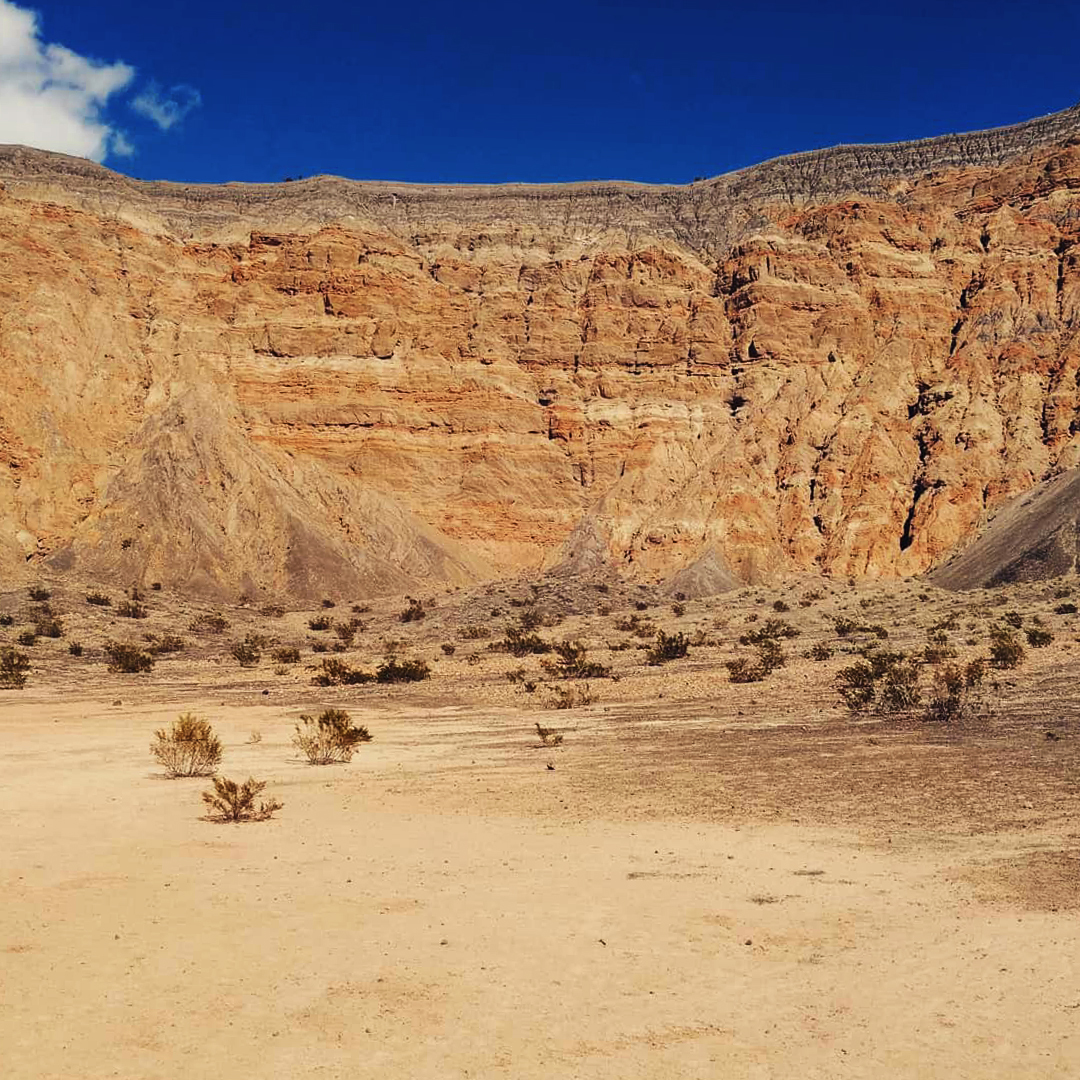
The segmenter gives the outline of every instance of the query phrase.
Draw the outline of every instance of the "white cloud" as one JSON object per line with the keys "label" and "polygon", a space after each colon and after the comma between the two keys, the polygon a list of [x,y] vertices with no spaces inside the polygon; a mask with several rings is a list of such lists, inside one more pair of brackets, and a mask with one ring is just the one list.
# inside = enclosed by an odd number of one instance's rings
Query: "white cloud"
{"label": "white cloud", "polygon": [[136,71],[124,62],[107,63],[84,57],[63,46],[42,42],[36,13],[20,7],[8,0],[0,0],[0,143],[18,143],[102,161],[109,153],[124,155],[134,152],[127,138],[104,118],[108,99],[129,85]]}
{"label": "white cloud", "polygon": [[195,88],[183,84],[172,87],[166,96],[156,82],[151,81],[148,85],[131,103],[131,109],[155,123],[163,132],[168,130],[201,104],[201,96]]}

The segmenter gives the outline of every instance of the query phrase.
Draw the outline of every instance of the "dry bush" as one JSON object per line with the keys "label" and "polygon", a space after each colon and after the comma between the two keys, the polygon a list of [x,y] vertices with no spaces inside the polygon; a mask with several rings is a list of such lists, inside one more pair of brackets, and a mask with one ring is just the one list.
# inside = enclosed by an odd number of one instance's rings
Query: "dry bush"
{"label": "dry bush", "polygon": [[321,668],[312,678],[313,684],[321,686],[358,685],[375,681],[375,675],[361,670],[353,668],[343,661],[333,658],[326,658],[321,663]]}
{"label": "dry bush", "polygon": [[84,649],[83,644],[73,641],[69,643],[68,650],[70,655],[78,657],[83,655]]}
{"label": "dry bush", "polygon": [[117,615],[121,617],[136,619],[146,619],[148,614],[145,607],[138,603],[133,601],[122,601],[115,609]]}
{"label": "dry bush", "polygon": [[299,662],[300,658],[300,651],[298,647],[292,646],[286,646],[274,650],[271,655],[274,661],[279,664],[294,664]]}
{"label": "dry bush", "polygon": [[211,819],[222,822],[241,822],[266,820],[285,805],[278,800],[256,801],[266,785],[266,781],[257,781],[251,778],[241,784],[225,778],[213,777],[214,790],[202,792],[202,799],[211,810]]}
{"label": "dry bush", "polygon": [[1023,646],[1012,631],[1001,625],[991,626],[990,633],[991,639],[990,662],[995,668],[1004,669],[1014,669],[1020,666],[1023,661],[1025,651]]}
{"label": "dry bush", "polygon": [[86,602],[91,605],[96,606],[111,606],[112,602],[108,596],[99,592],[91,592],[86,595]]}
{"label": "dry bush", "polygon": [[827,661],[833,657],[834,651],[828,643],[820,641],[812,646],[807,655],[811,659],[818,662]]}
{"label": "dry bush", "polygon": [[131,643],[107,642],[103,650],[108,658],[108,670],[114,672],[129,673],[149,672],[154,666],[154,656],[142,649],[139,645]]}
{"label": "dry bush", "polygon": [[766,672],[760,665],[753,662],[747,657],[738,657],[727,661],[725,665],[728,671],[729,679],[732,683],[742,683],[761,682],[766,676]]}
{"label": "dry bush", "polygon": [[354,726],[348,713],[339,709],[327,708],[317,718],[303,713],[293,735],[293,743],[306,757],[309,763],[319,765],[348,762],[361,744],[373,739],[365,726]]}
{"label": "dry bush", "polygon": [[543,661],[542,665],[549,674],[559,678],[577,678],[582,679],[607,677],[612,672],[610,668],[596,662],[587,660],[587,647],[583,642],[566,640],[553,647],[559,659],[552,661]]}
{"label": "dry bush", "polygon": [[30,669],[30,661],[28,656],[12,648],[2,648],[0,652],[0,688],[7,689],[21,689],[26,685],[27,674]]}
{"label": "dry bush", "polygon": [[443,654],[449,657],[454,655],[456,651],[456,644],[447,642],[449,643],[443,643],[440,647]]}
{"label": "dry bush", "polygon": [[48,601],[51,597],[51,591],[42,586],[33,586],[28,589],[28,594],[31,600],[38,602],[43,602]]}
{"label": "dry bush", "polygon": [[966,665],[952,663],[940,665],[935,669],[930,699],[923,712],[923,719],[929,722],[949,723],[965,720],[981,707],[979,695],[985,673],[985,661],[975,660]]}
{"label": "dry bush", "polygon": [[337,623],[334,627],[334,632],[343,644],[347,646],[351,646],[353,642],[357,628],[352,622],[347,623]]}
{"label": "dry bush", "polygon": [[424,660],[399,660],[391,658],[384,662],[377,670],[375,678],[378,683],[390,683],[422,681],[430,676],[430,667]]}
{"label": "dry bush", "polygon": [[14,624],[14,617],[9,614],[5,613],[0,615],[0,627],[8,627]]}
{"label": "dry bush", "polygon": [[307,624],[310,629],[314,631],[325,631],[331,629],[333,623],[330,617],[323,615],[319,615],[309,619]]}
{"label": "dry bush", "polygon": [[526,632],[522,627],[514,625],[507,625],[506,635],[501,644],[503,649],[516,657],[520,657],[532,654],[544,654],[552,651],[552,645],[534,633]]}
{"label": "dry bush", "polygon": [[470,625],[463,628],[461,632],[461,637],[466,640],[481,640],[490,637],[491,633],[489,629],[485,627],[476,625]]}
{"label": "dry bush", "polygon": [[406,597],[408,606],[400,615],[400,621],[404,623],[409,623],[423,620],[427,613],[421,601],[411,597]]}
{"label": "dry bush", "polygon": [[155,656],[183,651],[186,646],[185,640],[176,635],[167,633],[162,635],[150,634],[143,635],[147,645],[147,650]]}
{"label": "dry bush", "polygon": [[549,688],[552,696],[547,703],[551,708],[558,710],[564,710],[591,704],[594,700],[588,682],[570,687],[555,686]]}
{"label": "dry bush", "polygon": [[229,620],[219,612],[201,614],[192,620],[188,628],[194,632],[204,632],[218,634],[222,633],[231,626]]}
{"label": "dry bush", "polygon": [[646,653],[646,663],[652,666],[657,666],[672,660],[687,657],[690,642],[686,634],[681,632],[670,635],[661,630],[657,635],[655,645]]}
{"label": "dry bush", "polygon": [[1040,648],[1045,647],[1053,642],[1054,636],[1052,632],[1044,628],[1036,626],[1032,626],[1025,629],[1025,634],[1028,645],[1034,648]]}
{"label": "dry bush", "polygon": [[18,644],[27,647],[31,647],[37,645],[38,636],[35,630],[25,630],[19,634],[16,640]]}
{"label": "dry bush", "polygon": [[864,659],[836,673],[836,689],[852,712],[871,710],[888,715],[909,713],[919,705],[921,698],[919,683],[919,667],[916,661],[908,659],[902,652],[866,651]]}
{"label": "dry bush", "polygon": [[793,638],[799,636],[801,631],[783,619],[768,619],[761,627],[740,636],[739,643],[745,645],[760,645],[768,641],[776,642],[783,638]]}
{"label": "dry bush", "polygon": [[212,774],[222,758],[222,746],[208,720],[198,717],[191,713],[184,713],[176,720],[168,731],[161,729],[155,732],[155,739],[149,748],[155,759],[163,766],[170,777],[202,776]]}
{"label": "dry bush", "polygon": [[233,643],[230,649],[230,653],[242,667],[253,667],[257,665],[261,658],[264,639],[255,634],[248,634],[243,641]]}

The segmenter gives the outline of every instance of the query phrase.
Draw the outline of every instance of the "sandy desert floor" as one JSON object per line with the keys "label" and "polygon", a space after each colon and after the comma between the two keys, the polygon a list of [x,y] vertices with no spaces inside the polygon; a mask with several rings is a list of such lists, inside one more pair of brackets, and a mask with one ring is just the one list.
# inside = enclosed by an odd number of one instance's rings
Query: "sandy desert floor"
{"label": "sandy desert floor", "polygon": [[[445,600],[419,627],[395,625],[394,610],[365,614],[370,654],[392,628],[436,669],[428,682],[407,687],[312,687],[312,655],[286,674],[228,663],[223,643],[202,638],[143,677],[108,673],[93,646],[123,622],[60,595],[66,638],[34,645],[30,685],[0,695],[0,1072],[6,1079],[292,1077],[1080,1077],[1080,701],[1075,627],[1046,587],[958,598],[908,585],[868,594],[837,592],[785,616],[804,629],[787,667],[760,684],[730,685],[720,660],[772,594],[687,602],[678,618],[650,597],[659,626],[715,627],[718,640],[656,670],[626,649],[609,653],[622,678],[597,684],[593,705],[555,712],[505,678],[505,669],[533,663],[494,653],[475,663],[437,650],[473,617],[476,598]],[[971,651],[1004,605],[1043,616],[1056,638],[996,685],[991,714],[956,727],[852,717],[839,707],[831,682],[846,655],[815,664],[800,654],[829,633],[828,613],[873,609],[909,645],[955,607],[970,615]],[[209,718],[225,744],[224,775],[261,777],[285,806],[271,821],[227,826],[203,819],[205,779],[165,779],[147,751],[152,733],[189,708]],[[375,736],[347,766],[310,767],[289,742],[298,714],[327,704],[342,705]],[[603,639],[626,598],[604,598],[545,633]],[[147,629],[184,628],[192,609],[155,597]],[[278,616],[278,639],[304,641],[307,611]],[[535,720],[563,731],[561,747],[539,746]],[[69,657],[63,641],[86,640],[87,656]],[[25,597],[5,596],[6,609],[25,616]],[[230,611],[236,630],[256,614]]]}

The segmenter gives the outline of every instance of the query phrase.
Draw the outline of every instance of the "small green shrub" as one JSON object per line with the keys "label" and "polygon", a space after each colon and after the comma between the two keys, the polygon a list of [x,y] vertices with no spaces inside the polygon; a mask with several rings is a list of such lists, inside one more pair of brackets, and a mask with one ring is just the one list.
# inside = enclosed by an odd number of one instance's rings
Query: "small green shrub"
{"label": "small green shrub", "polygon": [[454,655],[456,651],[456,645],[452,643],[443,643],[440,647],[443,654],[449,657]]}
{"label": "small green shrub", "polygon": [[0,688],[7,689],[21,689],[26,685],[27,675],[30,669],[30,660],[28,656],[12,648],[1,648],[0,653]]}
{"label": "small green shrub", "polygon": [[594,699],[588,683],[582,683],[570,687],[556,686],[550,687],[551,696],[547,703],[552,709],[563,710],[586,706],[592,703]]}
{"label": "small green shrub", "polygon": [[104,652],[108,659],[108,670],[121,673],[134,673],[149,672],[154,666],[154,656],[136,644],[128,643],[108,642],[104,647]]}
{"label": "small green shrub", "polygon": [[508,625],[502,647],[516,657],[520,657],[532,654],[546,654],[552,650],[552,645],[534,633],[529,633],[523,630],[520,626]]}
{"label": "small green shrub", "polygon": [[654,645],[646,652],[646,663],[651,666],[658,666],[670,661],[687,657],[690,644],[689,639],[685,633],[679,632],[669,635],[663,631],[658,631]]}
{"label": "small green shrub", "polygon": [[390,683],[422,681],[430,676],[430,667],[425,661],[388,659],[376,671],[376,681],[380,683]]}
{"label": "small green shrub", "polygon": [[258,781],[250,778],[242,784],[220,777],[213,777],[214,790],[203,792],[202,799],[210,809],[212,820],[224,822],[241,822],[266,820],[285,805],[278,800],[256,801],[266,785],[266,781]]}
{"label": "small green shrub", "polygon": [[334,627],[334,632],[342,643],[347,646],[351,646],[353,642],[357,628],[350,623],[337,623]]}
{"label": "small green shrub", "polygon": [[167,633],[162,635],[148,634],[143,636],[147,642],[147,651],[154,655],[160,655],[179,652],[185,650],[186,642],[177,635]]}
{"label": "small green shrub", "polygon": [[892,715],[908,712],[917,707],[921,699],[918,664],[899,652],[867,650],[864,654],[864,659],[838,672],[835,685],[840,695],[851,711],[861,711],[873,708],[880,713]]}
{"label": "small green shrub", "polygon": [[349,762],[360,744],[373,739],[366,727],[353,725],[351,718],[344,710],[327,708],[317,718],[303,713],[293,735],[293,743],[306,757],[309,763],[319,765]]}
{"label": "small green shrub", "polygon": [[820,662],[827,661],[833,657],[834,651],[828,643],[820,641],[812,646],[808,654],[809,658],[815,661]]}
{"label": "small green shrub", "polygon": [[763,681],[767,674],[761,666],[752,662],[748,657],[736,657],[724,663],[728,672],[729,680],[733,683],[750,683]]}
{"label": "small green shrub", "polygon": [[470,625],[463,628],[461,635],[464,640],[481,640],[490,637],[491,633],[486,627],[477,625]]}
{"label": "small green shrub", "polygon": [[802,632],[786,621],[781,619],[769,619],[757,629],[741,635],[739,639],[740,644],[747,645],[759,645],[767,641],[778,641],[783,638],[795,638]]}
{"label": "small green shrub", "polygon": [[1023,616],[1014,610],[1005,613],[1002,618],[1006,624],[1015,629],[1020,629],[1023,625]]}
{"label": "small green shrub", "polygon": [[213,773],[222,758],[223,752],[221,742],[214,733],[208,720],[198,717],[191,713],[181,714],[169,730],[159,729],[150,747],[151,752],[170,777],[204,776]]}
{"label": "small green shrub", "polygon": [[35,624],[35,631],[38,636],[57,639],[63,636],[63,628],[56,616],[48,615],[38,619]]}
{"label": "small green shrub", "polygon": [[783,613],[790,610],[790,606],[782,599],[777,599],[772,606],[775,611],[779,613]]}

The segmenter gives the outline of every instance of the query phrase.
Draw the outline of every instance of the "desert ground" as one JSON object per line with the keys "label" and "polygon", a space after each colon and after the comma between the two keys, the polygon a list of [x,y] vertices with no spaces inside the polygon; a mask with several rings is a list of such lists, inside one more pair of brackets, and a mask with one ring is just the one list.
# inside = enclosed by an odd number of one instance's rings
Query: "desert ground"
{"label": "desert ground", "polygon": [[[422,597],[424,617],[402,623],[403,598],[296,610],[221,608],[150,590],[142,620],[119,617],[122,590],[97,607],[74,584],[49,582],[50,599],[34,603],[23,588],[0,595],[0,647],[17,646],[32,660],[26,687],[0,690],[0,1071],[7,1080],[209,1077],[855,1077],[1080,1077],[1080,692],[1080,617],[1068,610],[1080,587],[1072,580],[955,594],[914,582],[870,586],[808,580],[685,602],[617,582],[522,583]],[[949,723],[847,710],[836,691],[837,672],[874,647],[916,652],[942,632],[962,662],[987,653],[990,627],[1004,620],[1053,635],[1013,670],[991,671],[970,714]],[[259,778],[284,805],[270,820],[231,825],[208,820],[201,796],[208,778],[168,779],[148,751],[153,734],[189,710],[208,719],[225,744],[221,775]],[[544,640],[581,640],[611,675],[591,679],[573,707],[554,709],[558,690],[586,686],[490,646],[528,611]],[[346,765],[309,766],[291,742],[300,714],[343,707],[374,736]],[[782,641],[787,663],[757,683],[731,683],[726,661],[751,652],[737,638],[776,617],[800,632]],[[402,685],[314,685],[327,657],[372,670],[387,653],[427,660],[430,678]],[[102,646],[174,633],[185,643],[141,675],[108,671]],[[643,652],[659,629],[694,641],[684,658],[650,667]],[[48,605],[63,635],[15,645]],[[249,634],[261,635],[258,662],[242,668],[230,648]],[[275,663],[273,649],[298,646],[299,663]],[[563,736],[542,743],[536,723]],[[355,614],[354,636],[334,629]],[[206,630],[216,609],[228,625]],[[859,625],[838,635],[837,616]]]}

